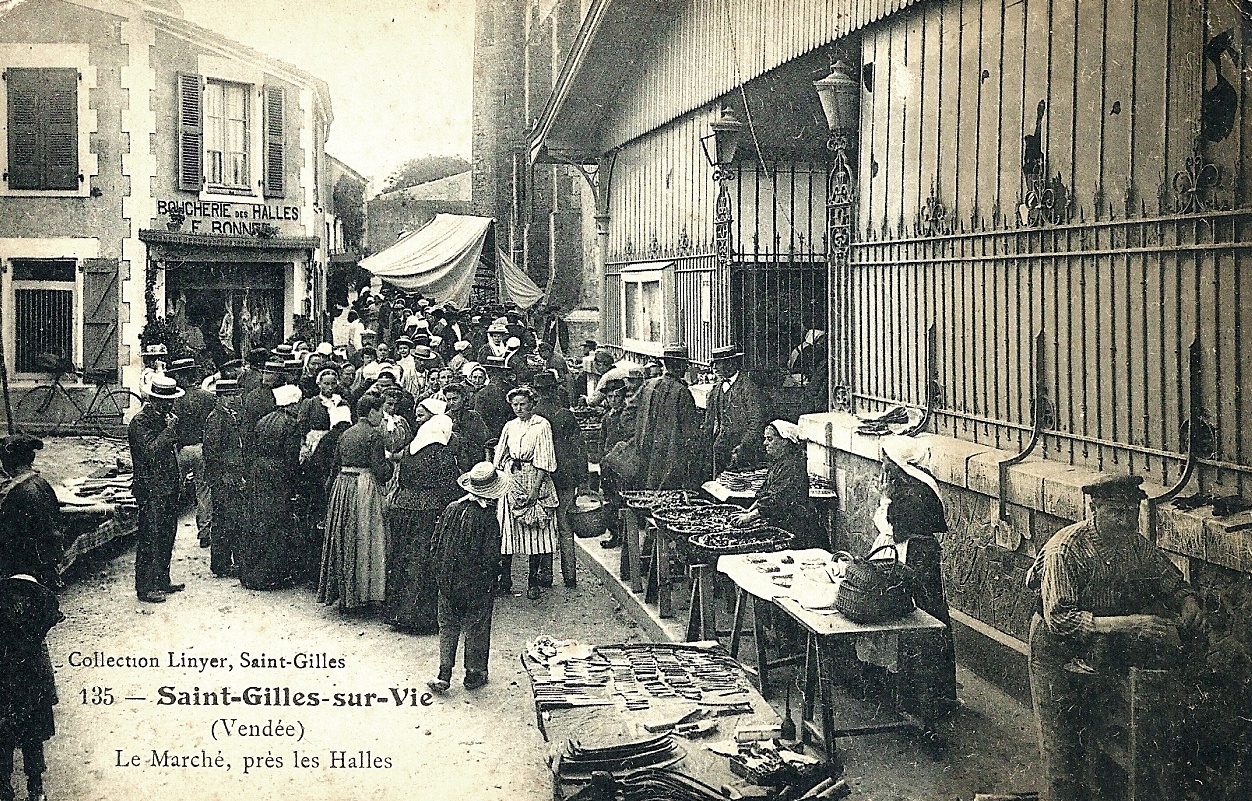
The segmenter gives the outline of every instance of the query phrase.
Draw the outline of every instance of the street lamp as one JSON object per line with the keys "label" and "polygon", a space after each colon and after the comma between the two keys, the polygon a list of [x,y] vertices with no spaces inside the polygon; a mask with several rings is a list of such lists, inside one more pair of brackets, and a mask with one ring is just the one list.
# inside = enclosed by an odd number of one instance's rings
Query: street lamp
{"label": "street lamp", "polygon": [[730,231],[733,220],[732,205],[727,185],[728,180],[731,176],[730,167],[733,163],[746,126],[728,106],[722,106],[718,120],[711,122],[709,126],[712,132],[699,139],[707,161],[713,169],[713,178],[718,184],[718,195],[715,203],[714,226],[714,243],[719,262],[724,265],[730,265],[732,246]]}
{"label": "street lamp", "polygon": [[713,179],[720,182],[729,177],[728,168],[733,163],[746,126],[734,113],[730,107],[722,106],[718,120],[711,122],[709,126],[712,132],[699,139],[707,161],[714,168]]}
{"label": "street lamp", "polygon": [[[852,357],[850,351],[851,339],[847,334],[851,303],[848,278],[855,185],[849,154],[859,126],[860,106],[860,85],[854,69],[841,59],[833,64],[829,75],[813,82],[830,132],[826,147],[834,154],[827,176],[827,244],[828,254],[827,287],[828,367],[833,368],[836,346],[844,349],[838,364],[842,379],[836,389],[834,369],[827,369],[827,386],[828,408],[840,407],[852,412],[854,408],[851,384]],[[840,289],[840,309],[836,320],[833,297],[837,285]],[[842,328],[840,336],[834,336],[836,323]]]}

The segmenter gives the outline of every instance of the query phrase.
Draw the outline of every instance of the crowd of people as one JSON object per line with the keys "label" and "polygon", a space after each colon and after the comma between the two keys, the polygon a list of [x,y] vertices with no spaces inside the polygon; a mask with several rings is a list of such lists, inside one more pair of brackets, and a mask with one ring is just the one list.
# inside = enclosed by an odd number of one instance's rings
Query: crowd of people
{"label": "crowd of people", "polygon": [[[305,585],[316,589],[316,599],[349,615],[377,615],[397,629],[414,633],[465,632],[466,687],[485,684],[492,596],[512,589],[513,555],[527,556],[527,598],[537,601],[552,584],[556,553],[565,587],[578,586],[570,519],[578,488],[587,484],[588,460],[582,430],[570,409],[569,366],[542,335],[569,342],[564,324],[496,306],[469,311],[391,290],[362,294],[336,318],[329,341],[290,340],[222,364],[204,364],[192,355],[168,361],[168,346],[156,342],[144,348],[143,407],[128,426],[134,494],[140,508],[134,592],[141,603],[161,603],[187,586],[170,575],[171,553],[187,478],[194,484],[197,534],[214,574],[259,591]],[[445,643],[440,652],[450,661],[456,647]]]}

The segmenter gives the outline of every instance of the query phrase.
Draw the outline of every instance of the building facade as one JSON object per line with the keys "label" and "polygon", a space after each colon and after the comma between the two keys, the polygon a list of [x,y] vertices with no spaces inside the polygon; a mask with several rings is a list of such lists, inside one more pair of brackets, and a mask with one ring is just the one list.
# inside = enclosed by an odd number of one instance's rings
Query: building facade
{"label": "building facade", "polygon": [[273,345],[291,333],[300,318],[316,318],[322,311],[331,186],[324,148],[332,118],[328,87],[316,77],[184,20],[176,2],[145,3],[116,0],[31,0],[10,9],[0,21],[0,50],[3,178],[0,194],[0,258],[4,265],[2,295],[6,365],[17,386],[38,378],[41,355],[52,354],[84,368],[90,375],[138,388],[144,328],[159,317],[195,350],[217,361],[257,345]]}

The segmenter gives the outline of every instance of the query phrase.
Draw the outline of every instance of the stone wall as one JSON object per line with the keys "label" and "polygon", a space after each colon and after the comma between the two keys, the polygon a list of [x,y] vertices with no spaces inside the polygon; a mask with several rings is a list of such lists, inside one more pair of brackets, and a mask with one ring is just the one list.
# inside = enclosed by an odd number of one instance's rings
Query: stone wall
{"label": "stone wall", "polygon": [[[993,657],[1001,663],[1022,662],[1036,598],[1025,586],[1025,575],[1038,549],[1058,530],[1085,515],[1081,487],[1095,476],[1088,471],[1035,459],[1009,469],[1007,523],[999,523],[999,462],[1015,454],[951,438],[923,435],[918,438],[931,448],[931,467],[938,477],[950,532],[942,537],[944,583],[954,615],[1001,645]],[[1209,511],[1185,512],[1162,505],[1150,527],[1157,541],[1189,578],[1205,610],[1203,629],[1185,643],[1184,666],[1179,675],[1182,715],[1178,748],[1186,798],[1246,799],[1252,796],[1252,569],[1252,552],[1240,516],[1217,521]],[[835,480],[841,503],[835,531],[836,546],[863,555],[875,537],[872,516],[879,500],[879,439],[854,435],[856,420],[850,415],[835,413],[802,416],[801,433],[808,442],[809,471]],[[964,661],[962,637],[958,636],[958,659]],[[995,682],[1002,677],[993,671],[983,676]],[[1150,496],[1165,488],[1148,486]]]}

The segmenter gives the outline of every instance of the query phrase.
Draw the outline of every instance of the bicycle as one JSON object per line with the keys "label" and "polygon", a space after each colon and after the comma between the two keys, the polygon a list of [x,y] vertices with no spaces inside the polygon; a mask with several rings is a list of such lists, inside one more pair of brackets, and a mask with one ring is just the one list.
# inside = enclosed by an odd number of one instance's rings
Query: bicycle
{"label": "bicycle", "polygon": [[[43,354],[36,357],[36,364],[51,375],[51,383],[38,385],[24,393],[14,407],[13,418],[25,432],[55,435],[63,433],[90,433],[115,441],[126,441],[126,414],[131,409],[138,409],[143,400],[136,392],[123,388],[112,388],[109,380],[113,375],[108,371],[85,371],[53,354]],[[66,375],[79,376],[95,386],[95,392],[85,409],[61,381]]]}

